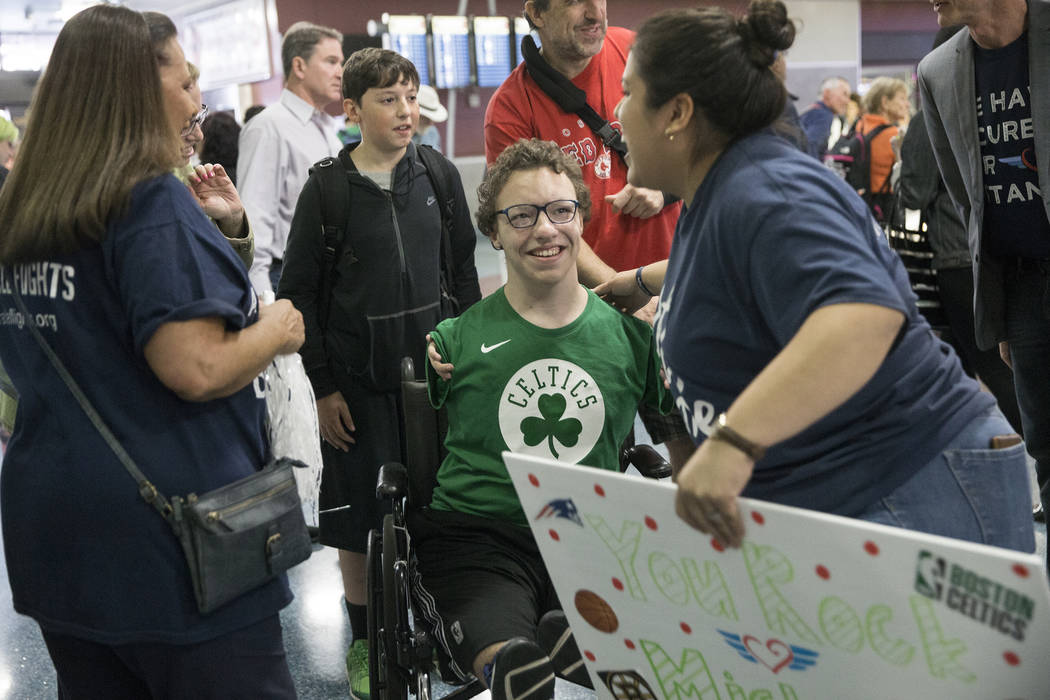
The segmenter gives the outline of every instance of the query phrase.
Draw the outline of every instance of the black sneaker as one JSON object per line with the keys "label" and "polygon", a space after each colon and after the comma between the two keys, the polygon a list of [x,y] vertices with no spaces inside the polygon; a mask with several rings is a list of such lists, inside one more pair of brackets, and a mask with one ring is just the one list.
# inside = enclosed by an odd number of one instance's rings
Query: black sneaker
{"label": "black sneaker", "polygon": [[548,657],[536,643],[522,637],[517,637],[508,641],[496,654],[492,663],[491,695],[493,700],[550,700],[554,699],[555,675]]}
{"label": "black sneaker", "polygon": [[566,617],[562,610],[550,610],[540,619],[537,629],[537,641],[541,649],[546,651],[557,676],[574,683],[593,690],[592,683]]}

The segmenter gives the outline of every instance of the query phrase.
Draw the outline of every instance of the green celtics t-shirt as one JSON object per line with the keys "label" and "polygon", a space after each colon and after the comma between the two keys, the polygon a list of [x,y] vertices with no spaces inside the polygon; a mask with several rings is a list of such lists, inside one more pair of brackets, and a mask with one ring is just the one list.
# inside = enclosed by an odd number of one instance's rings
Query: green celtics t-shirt
{"label": "green celtics t-shirt", "polygon": [[443,357],[454,365],[452,380],[445,382],[427,365],[430,400],[436,408],[447,405],[449,430],[446,440],[448,455],[439,469],[431,507],[440,510],[455,511],[527,525],[511,481],[500,456],[506,450],[613,470],[617,470],[619,449],[633,425],[636,408],[643,400],[665,413],[671,409],[670,395],[663,388],[651,327],[638,319],[619,313],[590,292],[584,312],[573,323],[558,329],[542,329],[526,321],[511,308],[502,288],[457,317],[443,321],[431,335]]}

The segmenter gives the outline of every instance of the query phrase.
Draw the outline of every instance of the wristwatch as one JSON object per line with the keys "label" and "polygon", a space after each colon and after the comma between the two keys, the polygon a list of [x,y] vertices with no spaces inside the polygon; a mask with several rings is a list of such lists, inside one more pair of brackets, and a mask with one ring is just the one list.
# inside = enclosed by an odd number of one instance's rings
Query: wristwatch
{"label": "wristwatch", "polygon": [[717,418],[714,431],[710,434],[709,439],[724,442],[743,452],[756,462],[764,456],[767,448],[746,438],[728,426],[726,413],[722,412]]}

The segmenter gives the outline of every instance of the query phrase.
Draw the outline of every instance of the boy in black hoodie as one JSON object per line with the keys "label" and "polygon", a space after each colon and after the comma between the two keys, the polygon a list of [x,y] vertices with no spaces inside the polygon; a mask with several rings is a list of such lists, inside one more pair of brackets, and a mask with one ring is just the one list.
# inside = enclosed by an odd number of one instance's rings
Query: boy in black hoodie
{"label": "boy in black hoodie", "polygon": [[[352,698],[369,699],[367,652],[365,557],[368,530],[381,526],[383,508],[373,495],[379,467],[385,461],[403,461],[399,403],[400,357],[411,356],[422,371],[425,333],[450,313],[464,309],[481,297],[473,255],[476,238],[458,172],[446,161],[435,161],[433,153],[424,154],[433,167],[430,174],[411,139],[420,118],[416,96],[420,77],[410,61],[392,51],[370,48],[353,53],[343,66],[342,89],[345,114],[361,129],[361,141],[344,148],[336,158],[317,163],[299,198],[290,231],[278,297],[290,299],[304,315],[307,339],[300,351],[316,396],[324,462],[320,499],[320,542],[337,548],[354,640],[346,657]],[[443,214],[448,228],[447,245],[442,237]]]}

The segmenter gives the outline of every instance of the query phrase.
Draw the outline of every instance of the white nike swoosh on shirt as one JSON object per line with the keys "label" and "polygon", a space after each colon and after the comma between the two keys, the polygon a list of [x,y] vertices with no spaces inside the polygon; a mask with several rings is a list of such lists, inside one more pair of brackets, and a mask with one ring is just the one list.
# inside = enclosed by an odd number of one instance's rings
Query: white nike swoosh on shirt
{"label": "white nike swoosh on shirt", "polygon": [[481,345],[481,351],[484,355],[507,343],[511,342],[512,339],[508,339],[490,346],[486,346],[484,343]]}

